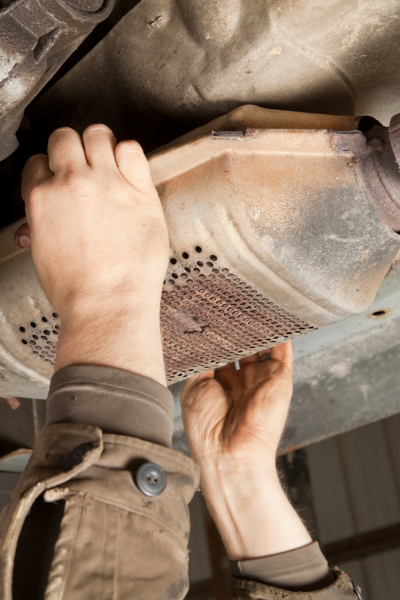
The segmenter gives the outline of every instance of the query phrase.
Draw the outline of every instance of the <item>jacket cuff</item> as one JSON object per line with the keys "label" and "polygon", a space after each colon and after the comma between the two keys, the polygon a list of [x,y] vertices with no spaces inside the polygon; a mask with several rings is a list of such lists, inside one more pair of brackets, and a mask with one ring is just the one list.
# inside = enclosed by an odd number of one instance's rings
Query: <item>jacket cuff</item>
{"label": "jacket cuff", "polygon": [[288,590],[309,591],[320,589],[332,583],[334,578],[329,569],[328,564],[320,549],[317,541],[289,551],[254,559],[239,561],[231,561],[231,569],[234,576],[252,580]]}
{"label": "jacket cuff", "polygon": [[321,589],[313,591],[301,591],[285,590],[264,583],[231,577],[231,587],[233,600],[328,600],[358,600],[354,592],[353,585],[347,574],[335,568],[331,571],[333,578],[333,582],[329,585]]}
{"label": "jacket cuff", "polygon": [[154,443],[168,447],[172,447],[173,419],[173,410],[174,404],[172,395],[167,388],[153,380],[138,374],[110,367],[86,365],[66,367],[56,372],[52,378],[47,403],[47,425],[62,423],[82,423],[97,427],[105,433],[111,433],[139,438]]}

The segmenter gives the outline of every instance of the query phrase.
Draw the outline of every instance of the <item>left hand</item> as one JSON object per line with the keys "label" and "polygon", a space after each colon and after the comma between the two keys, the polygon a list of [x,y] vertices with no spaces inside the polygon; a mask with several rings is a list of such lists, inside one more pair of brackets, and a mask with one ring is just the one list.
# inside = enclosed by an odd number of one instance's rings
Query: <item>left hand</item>
{"label": "left hand", "polygon": [[162,286],[168,263],[169,241],[163,210],[151,177],[149,165],[140,145],[134,141],[124,141],[118,144],[111,130],[103,124],[88,126],[81,138],[77,132],[67,127],[56,130],[49,138],[47,155],[32,156],[25,165],[22,177],[22,196],[26,205],[27,224],[16,232],[14,241],[22,247],[30,246],[41,285],[50,303],[60,317],[61,328],[56,361],[56,370],[72,364],[96,364],[128,370],[150,377],[165,385],[165,379],[159,317]]}

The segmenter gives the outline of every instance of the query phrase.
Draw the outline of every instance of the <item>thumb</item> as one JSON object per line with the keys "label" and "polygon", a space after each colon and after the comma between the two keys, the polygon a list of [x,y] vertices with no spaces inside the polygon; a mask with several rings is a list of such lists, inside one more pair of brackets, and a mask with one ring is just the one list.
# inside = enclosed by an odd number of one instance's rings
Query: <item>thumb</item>
{"label": "thumb", "polygon": [[149,194],[154,195],[156,192],[151,176],[149,164],[140,145],[136,141],[128,140],[119,143],[115,149],[115,157],[118,168],[121,174],[132,187],[139,192],[147,195]]}
{"label": "thumb", "polygon": [[31,247],[30,230],[29,224],[25,223],[20,226],[17,230],[14,235],[14,241],[16,245],[22,248],[27,249]]}

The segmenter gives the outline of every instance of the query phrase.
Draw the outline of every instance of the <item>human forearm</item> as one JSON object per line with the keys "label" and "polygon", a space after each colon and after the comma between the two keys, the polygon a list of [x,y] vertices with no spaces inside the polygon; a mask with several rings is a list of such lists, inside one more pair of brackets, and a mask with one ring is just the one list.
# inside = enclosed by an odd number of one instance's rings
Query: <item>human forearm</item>
{"label": "human forearm", "polygon": [[[317,544],[313,544],[307,530],[291,505],[281,485],[276,468],[276,453],[287,416],[292,389],[292,361],[291,344],[287,344],[270,349],[270,360],[263,360],[257,355],[241,360],[239,371],[229,365],[215,372],[196,376],[186,384],[182,399],[183,416],[191,452],[201,469],[201,487],[210,511],[218,527],[232,565],[233,575],[233,597],[241,599],[281,597],[276,588],[298,591],[320,589],[333,583],[334,579]],[[265,584],[265,589],[256,583]]]}

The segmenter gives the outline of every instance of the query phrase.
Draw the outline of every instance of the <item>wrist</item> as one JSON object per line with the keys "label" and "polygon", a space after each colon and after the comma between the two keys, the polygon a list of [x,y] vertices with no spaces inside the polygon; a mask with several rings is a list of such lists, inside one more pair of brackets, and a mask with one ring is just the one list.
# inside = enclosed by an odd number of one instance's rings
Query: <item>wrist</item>
{"label": "wrist", "polygon": [[143,375],[166,385],[160,326],[159,302],[121,301],[121,298],[114,299],[103,297],[69,305],[65,311],[60,315],[62,324],[59,339],[55,367],[56,371],[68,366],[83,364],[114,367]]}
{"label": "wrist", "polygon": [[254,468],[239,472],[211,470],[202,472],[201,485],[207,504],[219,530],[230,560],[244,560],[283,552],[310,543],[311,539],[306,529],[290,503],[281,485],[275,465],[267,464],[261,466],[259,462]]}

